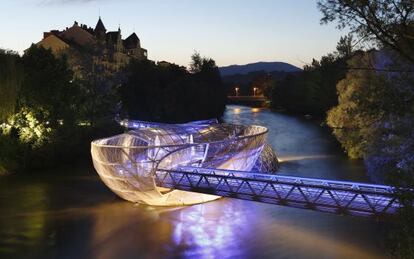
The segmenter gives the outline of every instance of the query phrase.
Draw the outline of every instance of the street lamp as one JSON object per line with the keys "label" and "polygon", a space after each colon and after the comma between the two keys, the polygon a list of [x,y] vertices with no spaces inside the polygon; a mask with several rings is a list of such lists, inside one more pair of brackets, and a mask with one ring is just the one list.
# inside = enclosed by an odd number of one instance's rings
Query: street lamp
{"label": "street lamp", "polygon": [[258,88],[256,87],[253,88],[254,94],[254,96],[256,96],[256,92]]}
{"label": "street lamp", "polygon": [[239,88],[237,87],[235,87],[235,92],[237,97],[239,94]]}

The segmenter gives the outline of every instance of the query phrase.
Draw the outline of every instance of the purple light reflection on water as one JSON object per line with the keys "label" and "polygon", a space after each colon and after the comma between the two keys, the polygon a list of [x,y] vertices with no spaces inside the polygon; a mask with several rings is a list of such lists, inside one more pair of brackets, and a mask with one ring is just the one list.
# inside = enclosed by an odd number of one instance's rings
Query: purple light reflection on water
{"label": "purple light reflection on water", "polygon": [[189,248],[185,253],[186,256],[195,256],[203,258],[226,258],[230,256],[235,256],[240,255],[244,245],[241,241],[241,236],[247,237],[252,232],[251,225],[248,223],[246,215],[242,211],[223,200],[219,202],[228,204],[224,210],[221,206],[218,207],[211,203],[201,204],[186,208],[177,212],[172,238],[176,247],[184,246]]}

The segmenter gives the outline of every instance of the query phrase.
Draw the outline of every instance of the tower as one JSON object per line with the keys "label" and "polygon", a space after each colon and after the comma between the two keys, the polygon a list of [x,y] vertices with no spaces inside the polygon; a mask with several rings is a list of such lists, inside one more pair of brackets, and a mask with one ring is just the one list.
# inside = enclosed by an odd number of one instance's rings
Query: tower
{"label": "tower", "polygon": [[99,17],[99,19],[94,30],[94,32],[97,38],[100,39],[105,39],[106,31],[106,29],[101,19],[101,17]]}

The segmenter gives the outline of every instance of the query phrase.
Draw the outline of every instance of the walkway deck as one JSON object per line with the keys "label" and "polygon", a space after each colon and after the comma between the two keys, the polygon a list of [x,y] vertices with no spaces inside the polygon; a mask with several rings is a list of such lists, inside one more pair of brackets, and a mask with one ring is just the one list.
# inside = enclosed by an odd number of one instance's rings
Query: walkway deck
{"label": "walkway deck", "polygon": [[388,215],[395,214],[400,205],[392,187],[388,186],[342,181],[333,181],[320,179],[273,175],[250,172],[243,172],[226,170],[191,167],[182,167],[172,170],[157,169],[155,179],[158,186],[188,191],[219,195],[220,196],[249,200],[320,211],[342,214],[380,218]]}

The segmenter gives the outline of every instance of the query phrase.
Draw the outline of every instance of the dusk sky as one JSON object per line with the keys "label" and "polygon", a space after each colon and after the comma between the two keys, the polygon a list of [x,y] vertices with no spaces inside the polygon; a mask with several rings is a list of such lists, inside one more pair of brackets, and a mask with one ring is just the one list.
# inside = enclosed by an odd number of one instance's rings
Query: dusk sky
{"label": "dusk sky", "polygon": [[203,55],[215,59],[218,65],[243,64],[261,61],[284,61],[300,67],[310,62],[313,57],[317,58],[334,50],[339,37],[347,32],[337,30],[334,25],[320,25],[321,14],[317,9],[316,0],[212,0],[204,1],[182,0],[120,0],[116,1],[108,0],[3,0],[0,6],[0,48],[12,49],[21,52],[32,44],[41,40],[43,32],[72,26],[74,20],[95,27],[100,13],[107,30],[117,30],[120,23],[123,39],[135,30],[141,41],[142,47],[148,49],[149,58],[153,60],[164,60],[187,66],[194,49]]}

